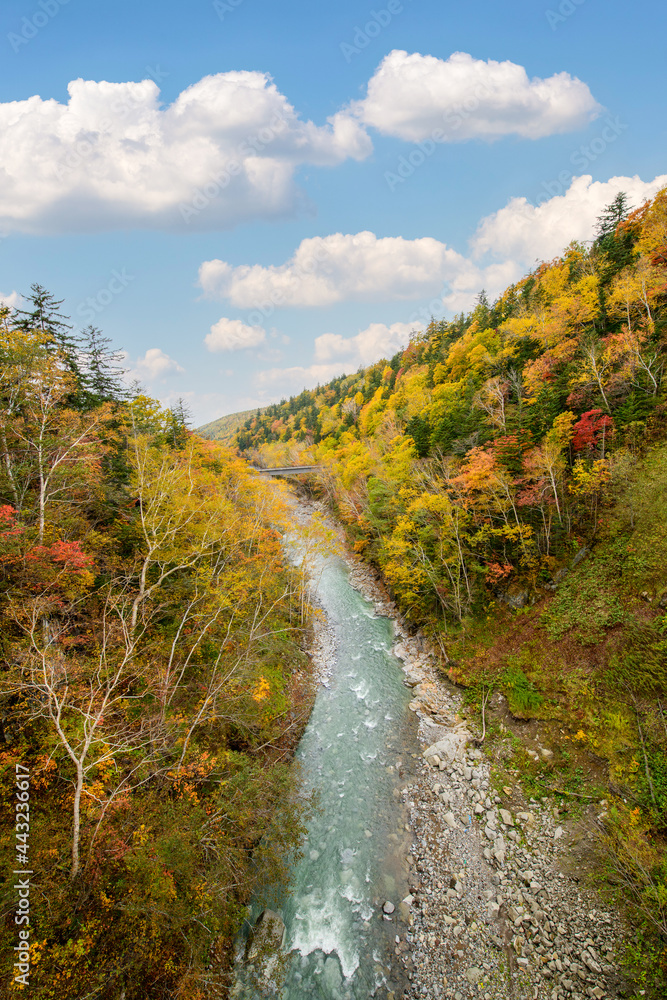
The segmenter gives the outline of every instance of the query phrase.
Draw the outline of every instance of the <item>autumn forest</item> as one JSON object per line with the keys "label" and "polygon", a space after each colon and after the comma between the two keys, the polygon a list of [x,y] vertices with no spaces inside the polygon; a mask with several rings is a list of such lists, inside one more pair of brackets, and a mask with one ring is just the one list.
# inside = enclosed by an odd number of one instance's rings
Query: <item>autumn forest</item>
{"label": "autumn forest", "polygon": [[[310,619],[302,581],[281,548],[288,517],[276,492],[249,465],[317,464],[319,470],[298,487],[303,497],[319,500],[342,525],[351,548],[379,572],[410,628],[422,630],[442,652],[442,674],[465,691],[471,714],[479,713],[490,690],[502,690],[518,718],[540,720],[600,757],[619,802],[608,831],[609,881],[641,915],[643,960],[664,976],[667,927],[667,719],[662,704],[667,691],[667,441],[665,437],[667,336],[667,188],[646,204],[632,207],[621,193],[602,215],[592,243],[573,243],[490,302],[482,291],[472,313],[432,322],[394,356],[237,420],[231,446],[217,442],[215,424],[194,433],[183,405],[165,408],[125,381],[121,356],[94,326],[75,335],[63,304],[37,284],[20,310],[0,310],[0,774],[3,809],[13,802],[16,763],[31,773],[31,836],[17,860],[13,814],[2,825],[3,872],[28,862],[34,871],[30,989],[36,1000],[72,1000],[86,996],[196,1000],[226,995],[231,941],[254,886],[282,876],[303,821],[291,759],[311,706]],[[527,761],[528,781],[556,780]],[[1,972],[8,980],[14,956],[6,947]]]}
{"label": "autumn forest", "polygon": [[[271,871],[277,878],[299,817],[285,809],[280,827],[270,827],[274,806],[290,784],[287,764],[307,711],[310,690],[304,646],[305,623],[298,578],[285,566],[280,543],[280,513],[266,490],[231,453],[188,432],[182,408],[167,410],[123,384],[117,355],[94,327],[76,339],[52,295],[34,285],[29,310],[0,318],[0,538],[1,772],[6,813],[13,802],[16,762],[30,774],[30,833],[17,848],[12,821],[3,822],[2,856],[5,872],[22,865],[40,873],[32,882],[31,989],[34,996],[59,998],[103,995],[200,997],[225,981],[229,941],[252,886]],[[11,979],[13,943],[2,950],[3,981]],[[10,919],[3,932],[10,938],[16,932]],[[15,906],[10,884],[5,903]]]}

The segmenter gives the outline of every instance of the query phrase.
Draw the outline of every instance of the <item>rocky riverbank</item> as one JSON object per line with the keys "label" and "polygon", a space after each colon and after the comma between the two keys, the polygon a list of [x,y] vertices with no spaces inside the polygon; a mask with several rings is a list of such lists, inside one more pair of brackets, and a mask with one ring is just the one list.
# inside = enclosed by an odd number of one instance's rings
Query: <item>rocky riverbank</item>
{"label": "rocky riverbank", "polygon": [[431,657],[405,636],[394,651],[404,660],[407,680],[416,696],[410,705],[420,718],[423,763],[417,780],[404,790],[415,838],[409,861],[410,869],[409,925],[396,948],[411,973],[410,998],[515,998],[519,1000],[610,998],[622,995],[622,982],[616,958],[623,931],[619,920],[586,884],[586,871],[573,872],[571,853],[575,823],[561,821],[559,808],[525,798],[519,785],[495,787],[492,761],[479,749],[459,715],[460,697],[437,681]]}
{"label": "rocky riverbank", "polygon": [[[487,1000],[609,1000],[623,995],[623,982],[618,959],[623,933],[622,923],[587,883],[587,869],[581,867],[582,846],[591,836],[592,821],[606,803],[593,803],[574,820],[550,799],[546,804],[525,797],[520,784],[497,785],[494,754],[471,733],[461,711],[462,693],[446,681],[436,665],[440,657],[419,634],[412,636],[377,576],[356,556],[346,551],[352,585],[374,604],[376,612],[394,619],[396,632],[395,655],[401,660],[413,697],[410,706],[418,721],[420,747],[414,776],[402,791],[413,836],[411,852],[405,857],[410,892],[402,901],[389,899],[377,917],[395,925],[395,956],[404,974],[393,977],[409,983],[402,995],[389,991],[386,1000],[432,1000],[480,998]],[[552,752],[544,746],[539,751],[546,757]]]}

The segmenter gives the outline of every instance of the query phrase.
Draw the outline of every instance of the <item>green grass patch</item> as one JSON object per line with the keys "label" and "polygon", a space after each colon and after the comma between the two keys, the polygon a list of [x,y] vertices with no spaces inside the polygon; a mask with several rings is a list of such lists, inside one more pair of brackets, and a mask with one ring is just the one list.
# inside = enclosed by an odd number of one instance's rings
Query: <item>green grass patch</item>
{"label": "green grass patch", "polygon": [[624,543],[619,538],[614,544],[591,556],[577,568],[576,573],[569,575],[560,586],[547,611],[542,614],[541,621],[551,639],[558,641],[568,636],[585,645],[597,644],[603,641],[608,630],[625,622],[628,618],[623,597],[618,584],[623,575]]}

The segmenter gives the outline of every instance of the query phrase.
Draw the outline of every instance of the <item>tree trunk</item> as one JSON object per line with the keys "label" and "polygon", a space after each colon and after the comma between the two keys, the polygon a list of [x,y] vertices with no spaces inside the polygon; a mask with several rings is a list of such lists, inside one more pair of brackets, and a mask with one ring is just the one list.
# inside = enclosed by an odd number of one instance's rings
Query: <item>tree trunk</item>
{"label": "tree trunk", "polygon": [[80,830],[80,815],[81,797],[84,779],[83,769],[77,761],[77,773],[73,809],[72,838],[72,858],[71,879],[74,880],[78,876],[80,863],[79,856]]}
{"label": "tree trunk", "polygon": [[0,434],[0,442],[2,446],[3,458],[15,505],[18,510],[19,505],[19,500],[11,462],[6,434],[6,428],[2,426]]}
{"label": "tree trunk", "polygon": [[558,495],[557,484],[554,473],[553,466],[548,471],[550,482],[552,489],[557,509],[559,521],[561,528],[563,523]]}
{"label": "tree trunk", "polygon": [[42,545],[44,540],[45,530],[45,496],[46,486],[43,475],[40,471],[39,503],[39,544]]}

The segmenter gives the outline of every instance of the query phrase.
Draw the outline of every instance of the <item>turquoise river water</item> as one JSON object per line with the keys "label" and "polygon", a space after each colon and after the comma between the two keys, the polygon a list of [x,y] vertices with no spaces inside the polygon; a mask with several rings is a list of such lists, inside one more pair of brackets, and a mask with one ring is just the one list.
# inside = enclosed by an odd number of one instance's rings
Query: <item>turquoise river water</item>
{"label": "turquoise river water", "polygon": [[[396,934],[395,914],[391,921],[383,918],[382,907],[387,899],[397,907],[406,890],[401,862],[409,837],[398,789],[405,785],[415,733],[407,706],[410,698],[399,662],[392,654],[393,623],[375,615],[372,605],[351,586],[346,564],[335,556],[321,558],[313,585],[335,635],[335,649],[327,686],[321,686],[297,753],[306,785],[316,790],[319,807],[310,821],[301,859],[295,862],[292,889],[278,908],[285,925],[286,973],[279,1000],[362,1000],[383,995],[392,986],[389,968]],[[249,1000],[263,995],[246,982],[238,995]],[[266,905],[276,905],[267,892],[267,901],[257,900],[254,916]]]}

